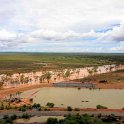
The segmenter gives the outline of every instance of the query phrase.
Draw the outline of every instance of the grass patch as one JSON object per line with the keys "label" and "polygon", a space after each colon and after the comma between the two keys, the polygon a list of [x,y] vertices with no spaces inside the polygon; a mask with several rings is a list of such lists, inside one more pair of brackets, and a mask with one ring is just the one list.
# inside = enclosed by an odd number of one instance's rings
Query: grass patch
{"label": "grass patch", "polygon": [[96,66],[110,64],[124,64],[124,55],[122,54],[99,54],[93,53],[95,54],[87,53],[0,53],[0,74],[5,73],[9,74],[25,72],[36,71],[43,70],[47,70],[71,68],[77,68],[89,66]]}

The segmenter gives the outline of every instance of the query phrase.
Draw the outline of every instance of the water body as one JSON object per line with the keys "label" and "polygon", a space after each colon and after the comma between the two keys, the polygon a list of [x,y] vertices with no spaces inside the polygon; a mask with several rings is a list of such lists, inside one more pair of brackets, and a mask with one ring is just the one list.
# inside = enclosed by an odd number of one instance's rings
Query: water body
{"label": "water body", "polygon": [[[105,106],[109,108],[118,109],[122,109],[120,108],[124,107],[124,90],[116,89],[100,89],[102,90],[96,89],[92,90],[86,89],[80,89],[80,90],[76,88],[68,88],[50,87],[43,87],[45,88],[40,88],[27,91],[23,92],[21,95],[22,97],[27,98],[31,97],[35,100],[32,102],[36,103],[40,103],[43,106],[45,106],[47,102],[52,102],[54,103],[56,107],[64,107],[71,106],[75,108],[96,108],[96,105],[100,104],[101,105]],[[35,91],[37,93],[33,95],[32,95]]]}

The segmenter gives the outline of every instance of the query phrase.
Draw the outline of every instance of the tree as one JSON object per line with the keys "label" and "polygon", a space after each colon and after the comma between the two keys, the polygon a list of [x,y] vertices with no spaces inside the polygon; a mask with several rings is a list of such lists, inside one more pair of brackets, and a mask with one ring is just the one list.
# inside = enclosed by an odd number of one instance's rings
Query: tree
{"label": "tree", "polygon": [[9,77],[6,75],[5,75],[1,77],[0,83],[0,87],[4,85],[3,84],[9,80]]}
{"label": "tree", "polygon": [[93,67],[92,70],[95,75],[97,72],[98,67]]}
{"label": "tree", "polygon": [[25,77],[24,79],[24,83],[27,84],[29,81],[30,80],[29,77]]}
{"label": "tree", "polygon": [[57,118],[48,118],[47,120],[47,124],[58,124],[58,122]]}
{"label": "tree", "polygon": [[47,79],[48,84],[51,78],[51,74],[52,73],[48,72],[44,74],[45,79]]}
{"label": "tree", "polygon": [[80,70],[80,69],[79,69],[75,72],[78,73],[79,76]]}
{"label": "tree", "polygon": [[110,73],[112,71],[113,67],[111,65],[109,68]]}
{"label": "tree", "polygon": [[45,74],[41,75],[39,79],[41,84],[42,82],[43,84],[43,82],[45,78],[45,75],[43,75]]}
{"label": "tree", "polygon": [[72,107],[70,106],[68,106],[67,109],[68,111],[72,111]]}
{"label": "tree", "polygon": [[62,74],[60,73],[62,72],[58,72],[57,74],[57,78],[58,76],[60,78]]}
{"label": "tree", "polygon": [[55,107],[54,106],[54,103],[51,103],[49,102],[45,105],[51,108]]}
{"label": "tree", "polygon": [[21,75],[20,78],[20,83],[23,84],[24,83],[24,79],[25,79],[24,75]]}
{"label": "tree", "polygon": [[35,102],[32,106],[32,108],[38,109],[41,108],[41,105],[36,103]]}
{"label": "tree", "polygon": [[71,73],[70,74],[70,70],[67,70],[64,75],[66,79],[67,78],[70,77]]}
{"label": "tree", "polygon": [[15,86],[17,84],[19,84],[19,80],[17,79],[11,79],[10,83],[14,85]]}
{"label": "tree", "polygon": [[88,72],[91,76],[93,74],[93,70],[89,69],[87,69]]}
{"label": "tree", "polygon": [[30,79],[28,78],[30,77],[26,77],[23,75],[21,75],[20,80],[21,83],[24,84],[28,83]]}

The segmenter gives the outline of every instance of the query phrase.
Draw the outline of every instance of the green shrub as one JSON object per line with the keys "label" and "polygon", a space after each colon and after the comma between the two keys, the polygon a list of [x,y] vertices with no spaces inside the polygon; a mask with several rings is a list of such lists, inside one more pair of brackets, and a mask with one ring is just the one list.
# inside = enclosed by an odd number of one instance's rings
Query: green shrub
{"label": "green shrub", "polygon": [[32,108],[32,106],[28,106],[27,108],[31,110]]}
{"label": "green shrub", "polygon": [[3,120],[5,120],[6,124],[11,124],[13,120],[12,118],[7,115],[4,115]]}
{"label": "green shrub", "polygon": [[39,104],[35,103],[32,105],[32,108],[36,108],[37,109],[41,107],[42,106],[38,103]]}
{"label": "green shrub", "polygon": [[117,122],[117,119],[115,115],[113,114],[106,116],[102,118],[102,121],[105,122],[109,123],[116,122]]}
{"label": "green shrub", "polygon": [[0,119],[0,124],[6,124],[6,121],[2,119]]}
{"label": "green shrub", "polygon": [[21,107],[20,106],[18,110],[20,111],[24,111],[22,112],[26,111],[26,108],[22,106]]}
{"label": "green shrub", "polygon": [[25,112],[22,116],[22,118],[23,118],[27,119],[31,117],[26,113]]}
{"label": "green shrub", "polygon": [[107,109],[107,107],[101,105],[97,105],[96,108],[99,109]]}
{"label": "green shrub", "polygon": [[33,98],[30,98],[29,101],[32,102],[33,102]]}
{"label": "green shrub", "polygon": [[53,108],[54,107],[54,103],[51,103],[49,102],[45,105],[49,107],[49,108]]}
{"label": "green shrub", "polygon": [[50,118],[47,120],[47,124],[104,124],[101,119],[97,118],[98,117],[87,115],[89,114],[79,115],[80,114],[74,115],[70,115],[70,114],[66,116],[65,117],[64,119],[60,119],[59,121],[55,118]]}
{"label": "green shrub", "polygon": [[72,107],[70,106],[68,106],[67,109],[67,111],[72,111]]}
{"label": "green shrub", "polygon": [[8,119],[10,117],[8,115],[4,115],[3,118],[4,119]]}
{"label": "green shrub", "polygon": [[11,116],[11,119],[14,120],[17,118],[17,114],[16,116],[15,114]]}
{"label": "green shrub", "polygon": [[57,118],[48,118],[47,120],[47,124],[58,124],[58,122]]}
{"label": "green shrub", "polygon": [[78,108],[73,109],[76,111],[80,111],[80,109]]}

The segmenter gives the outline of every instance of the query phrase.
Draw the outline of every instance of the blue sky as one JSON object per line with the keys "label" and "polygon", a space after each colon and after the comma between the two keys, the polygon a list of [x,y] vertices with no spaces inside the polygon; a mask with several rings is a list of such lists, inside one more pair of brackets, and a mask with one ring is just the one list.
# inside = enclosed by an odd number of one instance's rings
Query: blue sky
{"label": "blue sky", "polygon": [[124,0],[0,0],[0,52],[7,52],[9,51],[14,52],[71,52],[110,52],[114,53],[115,52],[119,52],[124,53]]}

